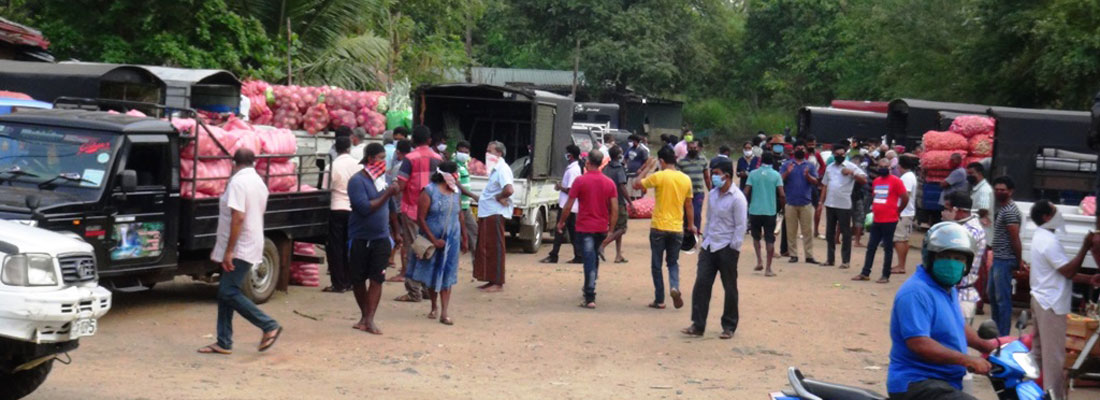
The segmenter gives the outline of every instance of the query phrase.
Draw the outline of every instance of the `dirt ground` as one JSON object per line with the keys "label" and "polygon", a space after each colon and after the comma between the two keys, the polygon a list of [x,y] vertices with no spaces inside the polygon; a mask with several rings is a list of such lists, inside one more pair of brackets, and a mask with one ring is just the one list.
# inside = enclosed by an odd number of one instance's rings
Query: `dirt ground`
{"label": "dirt ground", "polygon": [[[906,277],[897,276],[887,285],[848,280],[855,272],[776,260],[778,278],[751,272],[755,262],[750,241],[746,241],[739,264],[740,324],[733,340],[718,340],[722,287],[716,284],[705,338],[686,338],[677,331],[690,323],[690,300],[683,309],[656,310],[645,307],[654,294],[649,269],[648,220],[632,220],[623,247],[628,264],[603,263],[598,286],[598,310],[578,309],[582,279],[581,265],[537,263],[549,250],[549,243],[536,255],[520,254],[517,246],[508,254],[506,291],[494,294],[479,293],[471,280],[470,258],[464,258],[452,302],[453,327],[426,318],[428,303],[412,304],[389,301],[404,291],[399,284],[387,283],[377,319],[386,334],[376,337],[350,328],[358,317],[352,294],[326,294],[316,288],[294,287],[261,306],[287,329],[277,345],[266,354],[254,351],[261,333],[237,316],[235,353],[229,356],[199,355],[194,350],[215,340],[215,286],[181,279],[146,293],[116,294],[114,308],[100,323],[98,335],[82,340],[70,366],[56,364],[48,381],[29,399],[349,399],[384,393],[388,398],[571,399],[605,398],[768,399],[768,393],[786,388],[786,367],[797,366],[814,378],[865,387],[884,394],[889,347],[888,323],[893,294]],[[696,255],[681,255],[681,288],[689,297],[695,276]],[[974,381],[979,399],[994,398],[987,379],[980,377]],[[1078,390],[1073,399],[1100,399],[1100,392]],[[819,261],[825,258],[824,241],[814,239],[814,251]],[[853,264],[862,266],[863,250],[853,251]],[[917,262],[919,251],[909,252],[910,267]]]}

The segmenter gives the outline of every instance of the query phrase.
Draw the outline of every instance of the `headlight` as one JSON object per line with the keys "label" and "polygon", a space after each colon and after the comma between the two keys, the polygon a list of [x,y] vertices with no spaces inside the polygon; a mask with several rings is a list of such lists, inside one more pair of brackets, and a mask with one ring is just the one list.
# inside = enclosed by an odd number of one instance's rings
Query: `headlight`
{"label": "headlight", "polygon": [[1031,380],[1038,379],[1040,375],[1040,370],[1031,354],[1023,352],[1012,353],[1013,360],[1018,364],[1025,374],[1026,378]]}
{"label": "headlight", "polygon": [[0,280],[5,284],[13,286],[52,286],[58,283],[56,270],[52,256],[43,254],[19,254],[6,257],[0,276]]}

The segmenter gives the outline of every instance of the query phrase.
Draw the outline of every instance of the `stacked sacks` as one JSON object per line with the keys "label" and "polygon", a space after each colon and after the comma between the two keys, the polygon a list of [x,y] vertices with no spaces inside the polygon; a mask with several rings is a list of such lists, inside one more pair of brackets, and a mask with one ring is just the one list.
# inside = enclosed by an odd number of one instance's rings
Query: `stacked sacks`
{"label": "stacked sacks", "polygon": [[[231,116],[223,126],[199,125],[192,119],[174,119],[170,122],[186,137],[194,137],[181,150],[181,195],[186,198],[202,198],[219,196],[224,192],[227,181],[232,173],[233,162],[228,158],[239,149],[246,148],[258,156],[276,156],[258,158],[255,168],[268,185],[271,192],[289,192],[298,190],[297,165],[290,160],[297,151],[297,139],[290,130],[274,128],[258,128]],[[201,157],[226,157],[222,159],[201,159]]]}
{"label": "stacked sacks", "polygon": [[261,81],[247,81],[242,86],[242,94],[248,97],[253,103],[249,117],[258,124],[269,124],[279,128],[294,130],[302,129],[312,134],[329,129],[334,129],[340,126],[361,127],[373,136],[381,134],[385,129],[386,93],[374,91],[351,91],[329,86],[317,86],[319,87],[271,85]]}
{"label": "stacked sacks", "polygon": [[[320,285],[320,264],[299,262],[291,262],[290,279],[290,283],[297,285],[311,287],[316,287]],[[315,248],[311,243],[294,242],[294,253],[300,255],[315,256],[316,252]]]}
{"label": "stacked sacks", "polygon": [[950,158],[952,154],[959,154],[964,158],[963,166],[973,162],[979,162],[993,155],[993,145],[995,122],[991,117],[975,115],[964,115],[955,118],[948,131],[927,131],[923,137],[922,142],[925,150],[921,155],[921,166],[925,172],[925,181],[935,183],[942,182],[950,173]]}

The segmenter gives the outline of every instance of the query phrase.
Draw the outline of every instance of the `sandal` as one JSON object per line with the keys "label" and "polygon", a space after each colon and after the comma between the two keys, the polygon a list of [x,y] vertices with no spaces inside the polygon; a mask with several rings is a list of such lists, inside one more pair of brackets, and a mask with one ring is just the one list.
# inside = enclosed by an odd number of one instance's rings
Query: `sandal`
{"label": "sandal", "polygon": [[768,271],[763,275],[766,277],[773,277],[778,276],[772,271]]}
{"label": "sandal", "polygon": [[760,271],[764,270],[764,266],[762,265],[756,265],[758,266],[754,267],[754,271]]}
{"label": "sandal", "polygon": [[211,354],[228,355],[232,354],[232,350],[227,350],[222,348],[216,344],[212,344],[201,348],[197,350],[198,353],[203,354]]}
{"label": "sandal", "polygon": [[443,317],[439,320],[441,324],[445,325],[450,326],[454,325],[454,322],[448,317]]}
{"label": "sandal", "polygon": [[578,307],[589,309],[595,309],[596,307],[596,303],[594,302],[583,302],[578,305]]}
{"label": "sandal", "polygon": [[688,327],[681,330],[680,332],[685,335],[695,337],[699,337],[703,336],[703,332],[699,330],[697,330],[693,325]]}
{"label": "sandal", "polygon": [[890,274],[897,274],[902,275],[906,274],[906,273],[905,269],[892,268],[890,272],[892,273]]}
{"label": "sandal", "polygon": [[263,337],[258,348],[258,351],[263,352],[271,348],[275,343],[280,336],[284,328],[280,327],[274,331],[274,335],[268,336],[269,332],[265,332]]}
{"label": "sandal", "polygon": [[654,302],[647,305],[649,308],[660,309],[664,309],[666,308],[665,304],[659,304],[655,302]]}
{"label": "sandal", "polygon": [[861,274],[859,274],[850,279],[853,281],[868,281],[871,279],[870,278]]}
{"label": "sandal", "polygon": [[626,263],[629,261],[624,258],[620,258],[620,259],[614,261],[614,263]]}
{"label": "sandal", "polygon": [[407,294],[405,294],[394,299],[394,301],[403,302],[407,302],[416,303],[421,301],[422,300],[412,298]]}
{"label": "sandal", "polygon": [[876,283],[881,284],[885,284],[889,283],[889,279],[887,278],[882,278],[878,280],[877,279]]}
{"label": "sandal", "polygon": [[728,340],[726,339],[731,339],[734,335],[734,331],[730,330],[725,330],[719,335],[719,339]]}

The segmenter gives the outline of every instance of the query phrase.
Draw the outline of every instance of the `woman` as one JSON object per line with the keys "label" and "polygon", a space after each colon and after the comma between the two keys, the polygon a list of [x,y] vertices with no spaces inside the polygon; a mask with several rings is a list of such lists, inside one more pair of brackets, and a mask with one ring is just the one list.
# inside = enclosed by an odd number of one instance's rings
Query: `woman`
{"label": "woman", "polygon": [[[428,317],[434,319],[438,316],[440,322],[446,325],[453,325],[453,321],[448,317],[448,308],[452,286],[457,282],[457,273],[460,250],[463,254],[468,250],[460,204],[460,194],[457,184],[457,164],[452,161],[445,161],[440,164],[435,174],[430,177],[431,183],[425,187],[419,198],[417,222],[420,228],[420,234],[427,238],[436,248],[432,257],[428,259],[418,259],[411,278],[423,283],[429,291],[432,309]],[[441,310],[437,306],[437,296],[441,303]]]}

